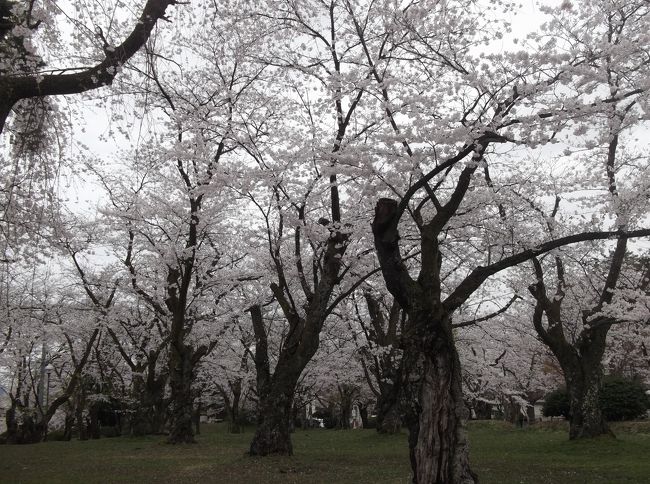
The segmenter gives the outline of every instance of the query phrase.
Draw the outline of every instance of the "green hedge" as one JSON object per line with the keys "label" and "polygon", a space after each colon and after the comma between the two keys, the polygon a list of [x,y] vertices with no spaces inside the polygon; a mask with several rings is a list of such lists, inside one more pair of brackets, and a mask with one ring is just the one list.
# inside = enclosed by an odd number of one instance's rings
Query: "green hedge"
{"label": "green hedge", "polygon": [[633,420],[645,416],[648,406],[647,397],[645,393],[645,389],[640,383],[617,377],[607,377],[603,383],[600,399],[600,404],[604,415],[607,420],[612,421]]}

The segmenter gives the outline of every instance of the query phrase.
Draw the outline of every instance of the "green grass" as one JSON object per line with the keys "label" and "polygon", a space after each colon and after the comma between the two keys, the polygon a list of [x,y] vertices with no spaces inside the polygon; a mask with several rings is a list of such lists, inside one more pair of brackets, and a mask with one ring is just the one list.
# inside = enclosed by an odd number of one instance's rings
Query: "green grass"
{"label": "green grass", "polygon": [[514,429],[493,421],[492,425],[481,424],[473,426],[470,433],[473,465],[484,484],[512,483],[531,484],[549,483],[570,484],[585,484],[650,483],[650,433],[624,431],[615,425],[616,439],[607,437],[584,441],[568,441],[568,430],[552,430]]}
{"label": "green grass", "polygon": [[[186,446],[165,445],[163,437],[101,439],[96,441],[51,442],[25,446],[0,446],[0,483],[107,483],[112,482],[155,483],[222,483],[227,484],[318,483],[409,483],[409,473],[405,434],[394,436],[381,436],[372,431],[336,431],[324,430],[298,431],[293,435],[295,457],[250,458],[244,455],[252,434],[228,435],[221,426],[204,426],[197,444]],[[647,428],[634,426],[615,428],[619,435],[616,440],[607,438],[586,442],[568,442],[566,430],[515,429],[499,422],[481,422],[470,425],[471,454],[473,467],[478,473],[483,484],[534,483],[585,484],[650,483],[650,433]]]}

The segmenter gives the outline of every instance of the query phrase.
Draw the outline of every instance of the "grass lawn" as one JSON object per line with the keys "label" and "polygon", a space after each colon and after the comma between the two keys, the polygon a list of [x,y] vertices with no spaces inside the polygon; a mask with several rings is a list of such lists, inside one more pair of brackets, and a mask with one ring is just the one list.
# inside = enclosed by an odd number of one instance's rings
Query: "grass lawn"
{"label": "grass lawn", "polygon": [[[409,483],[409,472],[405,434],[394,436],[382,436],[371,430],[338,431],[328,430],[297,431],[293,436],[295,457],[250,458],[244,455],[252,434],[228,435],[222,426],[204,426],[195,446],[171,446],[164,444],[162,437],[132,438],[107,438],[95,441],[52,442],[22,446],[0,446],[0,483],[106,483],[110,482],[157,483],[222,483],[226,484],[307,483]],[[618,439],[600,439],[589,442],[568,442],[566,430],[515,429],[500,422],[475,422],[469,425],[473,468],[477,471],[483,484],[534,483],[583,484],[650,483],[650,431],[639,432],[637,427],[615,428]]]}

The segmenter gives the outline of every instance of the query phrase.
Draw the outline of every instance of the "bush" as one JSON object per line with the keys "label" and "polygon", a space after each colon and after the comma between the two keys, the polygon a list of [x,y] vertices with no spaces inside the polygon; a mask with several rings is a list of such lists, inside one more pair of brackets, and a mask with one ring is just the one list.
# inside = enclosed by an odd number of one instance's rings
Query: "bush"
{"label": "bush", "polygon": [[640,383],[617,377],[609,377],[604,380],[601,391],[600,402],[601,408],[606,419],[610,421],[632,420],[644,416],[648,407],[647,397],[644,388]]}
{"label": "bush", "polygon": [[[649,407],[648,400],[644,387],[640,383],[618,377],[606,377],[603,382],[600,397],[600,406],[604,416],[607,421],[633,420],[644,416]],[[570,407],[568,394],[565,389],[557,389],[547,395],[543,409],[543,415],[547,417],[558,416],[569,418],[570,412]]]}
{"label": "bush", "polygon": [[570,406],[568,394],[565,389],[557,389],[546,396],[543,408],[543,416],[548,417],[561,416],[565,418],[569,418],[570,412]]}

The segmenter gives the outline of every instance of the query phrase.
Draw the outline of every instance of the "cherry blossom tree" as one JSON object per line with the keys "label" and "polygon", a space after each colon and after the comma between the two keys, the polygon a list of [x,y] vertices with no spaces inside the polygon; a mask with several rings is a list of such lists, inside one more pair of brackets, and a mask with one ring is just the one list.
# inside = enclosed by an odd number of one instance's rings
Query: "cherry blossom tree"
{"label": "cherry blossom tree", "polygon": [[250,451],[252,455],[291,454],[290,428],[292,402],[301,374],[319,347],[319,336],[328,317],[350,289],[350,284],[339,292],[342,282],[364,276],[359,264],[367,250],[367,226],[361,228],[368,211],[361,203],[365,180],[357,176],[358,162],[351,158],[374,122],[356,114],[364,95],[367,74],[356,65],[355,58],[361,50],[350,35],[344,7],[337,2],[324,3],[308,1],[301,4],[294,2],[270,2],[243,15],[246,21],[264,22],[271,34],[293,38],[291,44],[281,40],[269,51],[260,53],[261,60],[286,80],[287,87],[274,94],[281,98],[274,125],[268,124],[269,136],[263,143],[243,145],[259,169],[259,182],[242,193],[258,209],[270,263],[267,267],[274,274],[270,289],[288,325],[286,337],[273,369],[269,359],[266,329],[259,303],[251,311],[255,330],[258,406],[260,418]]}
{"label": "cherry blossom tree", "polygon": [[[575,126],[575,134],[592,132],[592,136],[586,143],[585,149],[591,163],[585,159],[585,166],[598,167],[602,175],[590,182],[593,188],[599,187],[607,196],[603,212],[613,218],[614,228],[623,232],[635,225],[642,225],[647,214],[646,206],[648,165],[634,147],[634,130],[647,128],[645,120],[647,60],[639,49],[647,35],[642,30],[648,14],[647,4],[638,2],[624,5],[605,1],[596,3],[576,12],[590,30],[588,36],[602,36],[602,42],[592,47],[591,76],[586,72],[581,91],[588,93],[601,89],[614,97],[623,92],[643,92],[643,95],[611,101],[598,118],[588,118]],[[581,268],[560,253],[555,256],[553,282],[549,283],[546,266],[537,258],[532,259],[537,280],[529,289],[537,303],[533,317],[536,330],[542,340],[554,353],[563,369],[571,404],[570,439],[593,437],[610,432],[600,410],[599,393],[607,334],[612,325],[625,319],[624,312],[618,312],[615,295],[630,242],[625,235],[618,238],[611,254],[603,255],[603,261],[595,266]],[[570,42],[577,42],[575,21],[566,15],[558,15],[554,20],[559,34]],[[561,223],[556,216],[561,201],[559,193],[551,210],[545,213],[549,235],[555,237]],[[581,285],[574,281],[581,272],[589,274],[589,285]],[[592,197],[588,202],[592,207],[599,202]],[[547,327],[542,323],[545,316]]]}
{"label": "cherry blossom tree", "polygon": [[[429,168],[404,188],[390,187],[399,200],[383,198],[377,203],[373,225],[376,249],[388,289],[406,312],[413,329],[412,351],[420,353],[423,363],[423,379],[420,395],[420,420],[414,471],[417,482],[474,482],[476,478],[469,467],[467,442],[462,423],[464,416],[462,401],[460,364],[454,339],[452,318],[489,277],[520,263],[570,243],[622,235],[629,237],[648,235],[648,229],[630,230],[626,228],[586,232],[545,240],[531,234],[522,224],[510,221],[498,246],[501,253],[481,250],[473,256],[474,244],[462,244],[479,212],[484,222],[494,215],[498,225],[503,213],[498,203],[485,204],[481,198],[494,190],[494,168],[504,149],[493,146],[511,141],[533,145],[553,139],[569,113],[574,117],[589,111],[605,112],[620,100],[640,98],[646,86],[627,86],[615,92],[604,91],[600,97],[576,101],[569,98],[573,89],[579,90],[592,81],[592,73],[582,69],[587,57],[591,63],[607,59],[607,53],[576,48],[567,55],[551,56],[557,40],[544,45],[545,52],[530,62],[529,54],[510,56],[515,62],[508,65],[505,58],[490,56],[491,65],[472,61],[470,49],[462,50],[462,43],[454,43],[455,50],[442,50],[448,45],[442,40],[434,43],[411,24],[416,15],[402,14],[400,27],[407,38],[405,50],[418,52],[417,61],[403,66],[406,55],[397,55],[398,47],[388,48],[380,42],[368,43],[368,66],[372,67],[375,58],[394,63],[392,68],[376,78],[382,93],[387,96],[386,117],[401,106],[400,116],[427,117],[438,134],[423,126],[417,131],[400,132],[397,115],[391,125],[405,151],[404,159],[410,161],[416,152],[408,138],[431,144],[431,150],[420,149],[416,161],[431,159]],[[399,103],[406,95],[398,81],[410,69],[425,69],[420,75],[436,78],[440,99],[449,99],[448,86],[455,86],[460,99],[438,107],[433,116],[415,109],[416,104]],[[415,278],[400,256],[400,223],[404,215],[410,216],[420,241],[422,255],[418,274]],[[460,250],[466,251],[466,275],[443,282],[449,259]],[[467,21],[466,10],[436,12],[455,22]],[[567,86],[566,96],[560,91],[551,94],[549,88],[559,83]],[[358,26],[360,42],[364,41],[365,16],[360,18]],[[442,435],[435,431],[441,426],[449,430]],[[387,88],[384,78],[389,76],[392,82]],[[476,190],[480,182],[486,188]],[[492,70],[491,78],[483,77]]]}

